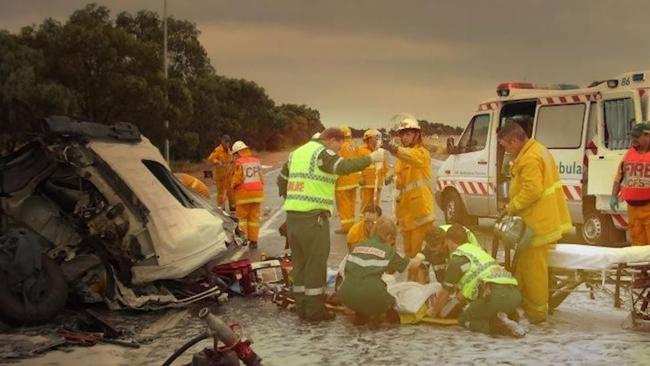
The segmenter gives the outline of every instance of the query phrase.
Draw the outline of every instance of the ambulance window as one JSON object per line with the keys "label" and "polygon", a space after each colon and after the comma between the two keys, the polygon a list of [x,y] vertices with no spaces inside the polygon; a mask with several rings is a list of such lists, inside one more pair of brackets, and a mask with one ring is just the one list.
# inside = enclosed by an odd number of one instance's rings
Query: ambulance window
{"label": "ambulance window", "polygon": [[461,152],[471,152],[483,150],[486,146],[490,119],[490,115],[486,114],[482,114],[474,117],[461,137],[458,145]]}
{"label": "ambulance window", "polygon": [[603,101],[604,141],[606,147],[613,150],[622,149],[626,149],[630,146],[631,140],[628,135],[634,122],[635,117],[633,100],[630,98],[624,98],[620,99],[608,100]]}
{"label": "ambulance window", "polygon": [[554,148],[558,149],[567,148],[577,148],[581,146],[584,115],[586,107],[584,104],[570,104],[566,105],[550,105],[542,107],[539,109],[535,131],[535,139],[540,142],[548,148]]}

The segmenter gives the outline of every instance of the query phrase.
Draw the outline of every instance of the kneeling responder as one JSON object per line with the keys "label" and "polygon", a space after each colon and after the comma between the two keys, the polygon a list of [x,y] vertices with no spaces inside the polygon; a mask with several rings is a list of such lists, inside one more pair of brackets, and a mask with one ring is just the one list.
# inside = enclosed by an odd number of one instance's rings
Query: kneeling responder
{"label": "kneeling responder", "polygon": [[242,141],[236,141],[233,145],[232,149],[235,159],[235,168],[232,180],[232,187],[234,191],[236,210],[236,215],[239,221],[240,230],[245,234],[248,244],[251,249],[256,249],[259,233],[260,217],[261,205],[264,200],[264,184],[260,160],[254,156],[246,144]]}
{"label": "kneeling responder", "polygon": [[[387,158],[383,163],[373,164],[362,171],[360,185],[360,196],[361,200],[360,211],[365,213],[365,209],[369,204],[379,205],[381,200],[381,190],[384,183],[388,168]],[[378,143],[381,136],[378,130],[370,129],[364,132],[363,139],[364,143],[358,148],[358,156],[367,156],[381,146]]]}
{"label": "kneeling responder", "polygon": [[619,195],[627,203],[628,225],[632,245],[650,245],[650,239],[650,127],[650,123],[644,122],[635,125],[629,134],[634,138],[631,148],[626,152],[619,167],[617,176],[614,183],[610,200],[610,208],[617,212],[619,204],[618,199]]}
{"label": "kneeling responder", "polygon": [[[471,302],[459,317],[459,323],[470,330],[490,334],[500,333],[506,331],[512,335],[518,337],[525,335],[526,331],[524,324],[523,311],[516,312],[522,301],[522,296],[517,286],[517,280],[494,260],[490,255],[478,246],[470,243],[466,229],[460,225],[453,224],[446,232],[446,242],[448,249],[451,253],[448,266],[444,276],[443,289],[436,294],[434,305],[430,310],[430,316],[438,317],[442,309],[449,299],[451,293],[457,288],[463,300]],[[522,324],[513,321],[507,315],[517,313],[521,316]]]}
{"label": "kneeling responder", "polygon": [[382,216],[382,211],[380,207],[373,204],[368,205],[363,212],[361,220],[353,225],[350,229],[347,235],[347,241],[348,251],[350,251],[355,245],[368,239],[372,228],[377,219]]}
{"label": "kneeling responder", "polygon": [[297,314],[303,319],[315,321],[332,319],[336,316],[325,308],[326,266],[330,248],[329,218],[334,203],[336,176],[361,171],[374,161],[383,161],[385,153],[381,150],[373,152],[370,157],[362,157],[354,159],[344,159],[337,154],[344,140],[344,133],[338,128],[328,128],[322,132],[319,141],[309,141],[291,153],[289,160],[282,168],[278,182],[280,193],[286,197],[283,208],[287,211],[287,233],[293,261],[293,293],[296,303]]}
{"label": "kneeling responder", "polygon": [[[398,132],[402,146],[400,147],[388,142],[383,146],[398,159],[395,167],[396,185],[399,195],[396,200],[396,215],[403,238],[404,250],[407,256],[412,257],[421,250],[424,236],[435,220],[434,204],[432,186],[432,174],[431,157],[429,152],[422,143],[422,138],[419,124],[415,118],[409,115],[405,115],[398,123]],[[409,280],[415,280],[419,277],[417,267],[409,271]]]}
{"label": "kneeling responder", "polygon": [[[446,244],[446,234],[448,229],[453,225],[449,224],[438,226],[434,226],[429,229],[425,235],[422,252],[425,256],[426,260],[430,266],[430,269],[434,271],[437,281],[442,282],[447,265],[450,253]],[[468,237],[468,242],[479,247],[481,247],[476,237],[472,231],[466,227],[464,227]]]}
{"label": "kneeling responder", "polygon": [[377,220],[371,231],[371,237],[353,248],[347,259],[344,272],[345,276],[339,291],[339,295],[342,303],[351,309],[355,311],[355,324],[362,324],[368,321],[373,328],[381,321],[381,316],[393,307],[395,300],[387,291],[386,284],[380,277],[386,272],[402,272],[408,268],[417,268],[425,257],[421,254],[417,255],[410,259],[402,257],[396,252],[394,247],[397,231],[395,224],[388,219],[382,217]]}

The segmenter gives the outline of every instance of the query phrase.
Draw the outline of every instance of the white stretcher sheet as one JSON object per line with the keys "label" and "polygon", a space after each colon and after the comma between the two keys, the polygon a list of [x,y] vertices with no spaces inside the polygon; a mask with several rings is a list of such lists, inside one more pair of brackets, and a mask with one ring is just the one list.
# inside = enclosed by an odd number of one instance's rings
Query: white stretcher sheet
{"label": "white stretcher sheet", "polygon": [[638,262],[645,262],[650,261],[650,246],[639,246],[620,248],[612,248],[573,244],[557,244],[555,249],[549,250],[549,266],[555,268],[572,269],[595,270],[602,270],[611,268],[621,263]]}

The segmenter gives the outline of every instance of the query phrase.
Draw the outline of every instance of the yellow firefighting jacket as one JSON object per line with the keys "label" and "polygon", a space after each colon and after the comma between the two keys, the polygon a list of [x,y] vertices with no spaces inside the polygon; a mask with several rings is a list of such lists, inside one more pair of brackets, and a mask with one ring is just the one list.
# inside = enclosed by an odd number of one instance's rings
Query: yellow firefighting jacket
{"label": "yellow firefighting jacket", "polygon": [[411,148],[399,147],[396,154],[397,162],[395,167],[396,185],[399,195],[396,200],[396,215],[401,231],[407,231],[412,230],[422,225],[435,221],[432,179],[432,170],[430,153],[421,143],[416,146]]}
{"label": "yellow firefighting jacket", "polygon": [[524,221],[533,231],[535,235],[530,245],[538,246],[556,242],[567,232],[573,228],[566,200],[555,161],[548,149],[534,139],[531,138],[524,146],[512,163],[511,169],[510,202],[508,206],[508,213],[521,216]]}

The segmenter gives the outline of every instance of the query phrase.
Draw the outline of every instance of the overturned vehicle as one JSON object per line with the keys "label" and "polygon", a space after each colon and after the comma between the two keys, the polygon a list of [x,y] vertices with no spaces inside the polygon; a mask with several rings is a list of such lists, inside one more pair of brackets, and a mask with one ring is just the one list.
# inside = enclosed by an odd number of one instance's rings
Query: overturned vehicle
{"label": "overturned vehicle", "polygon": [[210,272],[214,265],[228,261],[239,252],[241,242],[234,219],[194,192],[186,188],[175,178],[158,150],[130,124],[124,122],[109,126],[86,122],[76,122],[64,117],[50,117],[39,122],[37,136],[21,148],[0,159],[0,189],[3,229],[0,239],[0,319],[14,323],[31,323],[45,321],[58,313],[69,298],[84,302],[104,302],[112,309],[155,309],[184,305],[198,300],[220,295],[219,281]]}

